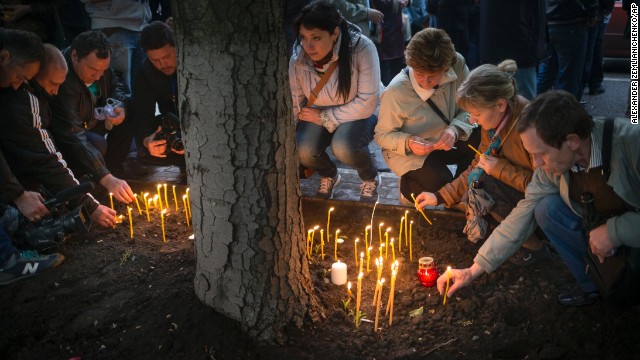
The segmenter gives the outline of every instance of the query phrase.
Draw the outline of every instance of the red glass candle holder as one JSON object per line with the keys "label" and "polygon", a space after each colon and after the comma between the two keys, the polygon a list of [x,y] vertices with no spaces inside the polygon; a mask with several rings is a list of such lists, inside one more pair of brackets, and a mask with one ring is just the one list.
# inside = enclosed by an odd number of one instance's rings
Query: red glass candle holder
{"label": "red glass candle holder", "polygon": [[436,283],[438,276],[438,272],[436,268],[421,268],[417,270],[417,275],[419,279],[423,286],[428,287],[433,287]]}

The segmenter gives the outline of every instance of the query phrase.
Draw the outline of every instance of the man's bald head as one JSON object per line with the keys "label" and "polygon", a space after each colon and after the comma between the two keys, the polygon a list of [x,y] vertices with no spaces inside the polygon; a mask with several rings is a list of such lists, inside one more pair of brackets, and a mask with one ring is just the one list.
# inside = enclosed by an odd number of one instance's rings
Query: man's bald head
{"label": "man's bald head", "polygon": [[45,44],[45,56],[39,72],[35,78],[39,85],[50,95],[57,95],[59,87],[64,81],[68,71],[68,67],[63,55],[56,47],[50,44]]}

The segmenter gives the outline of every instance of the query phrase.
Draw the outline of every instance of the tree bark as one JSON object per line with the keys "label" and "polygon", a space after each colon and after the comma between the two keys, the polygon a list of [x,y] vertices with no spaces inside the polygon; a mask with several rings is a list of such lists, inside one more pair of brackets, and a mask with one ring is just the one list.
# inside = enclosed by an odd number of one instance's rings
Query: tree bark
{"label": "tree bark", "polygon": [[192,206],[196,261],[195,289],[198,297],[217,311],[239,321],[246,333],[263,340],[283,340],[283,327],[293,321],[299,328],[307,316],[315,321],[321,316],[305,257],[305,247],[298,174],[298,163],[295,151],[295,128],[292,122],[283,26],[283,4],[278,0],[200,1],[175,1],[174,9],[178,54],[178,90]]}

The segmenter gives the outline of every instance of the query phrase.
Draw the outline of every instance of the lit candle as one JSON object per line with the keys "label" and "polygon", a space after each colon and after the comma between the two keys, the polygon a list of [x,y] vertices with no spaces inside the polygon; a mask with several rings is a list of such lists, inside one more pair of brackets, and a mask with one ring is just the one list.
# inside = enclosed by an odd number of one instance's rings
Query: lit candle
{"label": "lit candle", "polygon": [[143,194],[143,198],[145,205],[146,213],[148,221],[149,222],[150,222],[150,218],[149,211],[148,201],[147,196],[148,198],[149,193],[145,193]]}
{"label": "lit candle", "polygon": [[313,248],[315,239],[315,232],[319,227],[319,225],[316,225],[312,230],[310,246],[309,253],[310,258],[312,255]]}
{"label": "lit candle", "polygon": [[359,238],[356,238],[354,242],[354,251],[355,265],[358,266],[358,259],[357,254],[358,256],[357,249],[357,245],[359,241]]}
{"label": "lit candle", "polygon": [[166,236],[164,222],[164,217],[167,209],[163,209],[161,212],[161,226],[162,230],[163,242],[166,243]]}
{"label": "lit candle", "polygon": [[341,263],[338,259],[338,261],[332,264],[331,273],[331,280],[333,284],[338,285],[344,285],[347,281],[347,266],[345,263]]}
{"label": "lit candle", "polygon": [[189,193],[190,189],[188,188],[187,187],[185,192],[186,194],[186,203],[188,210],[188,214],[189,218],[192,218],[192,212],[190,202],[190,195]]}
{"label": "lit candle", "polygon": [[391,238],[390,245],[391,243],[392,253],[392,261],[396,262],[395,251],[394,242],[394,238]]}
{"label": "lit candle", "polygon": [[385,223],[380,223],[379,226],[379,244],[382,244],[382,230],[381,232],[382,227],[384,224]]}
{"label": "lit candle", "polygon": [[385,259],[388,259],[388,253],[389,237],[389,233],[391,230],[391,228],[389,226],[385,231]]}
{"label": "lit candle", "polygon": [[[328,210],[327,217],[327,228],[326,226],[327,234],[327,242],[331,241],[330,240],[330,224],[331,212],[335,209],[332,207]],[[323,258],[324,260],[324,255]]]}
{"label": "lit candle", "polygon": [[[409,216],[408,218],[409,211],[407,210],[405,210],[405,221],[404,225],[405,241],[405,245],[409,245],[407,243],[407,223],[409,220]],[[401,243],[401,238],[399,240]]]}
{"label": "lit candle", "polygon": [[348,295],[349,300],[352,296],[351,288],[351,284],[350,280],[347,284],[348,294]]}
{"label": "lit candle", "polygon": [[372,249],[372,247],[368,247],[367,250],[367,273],[371,272],[370,271],[370,257]]}
{"label": "lit candle", "polygon": [[368,232],[371,227],[372,226],[368,225],[365,228],[365,238],[364,236],[365,242],[365,248],[367,248],[369,247],[368,238]]}
{"label": "lit candle", "polygon": [[395,284],[397,272],[397,263],[394,269],[393,265],[392,268],[391,283],[390,290],[390,294],[387,306],[386,312],[385,315],[388,311],[389,315],[389,324],[391,327],[393,319],[394,297]]}
{"label": "lit candle", "polygon": [[163,184],[164,190],[165,209],[166,208],[168,209],[170,207],[168,203],[167,188],[167,184],[165,183]]}
{"label": "lit candle", "polygon": [[402,236],[403,232],[403,225],[405,217],[404,216],[402,217],[401,218],[399,230],[399,241],[398,245],[399,249],[399,252],[401,252]]}
{"label": "lit candle", "polygon": [[360,257],[359,269],[359,273],[361,273],[363,272],[364,260],[364,252],[361,252]]}
{"label": "lit candle", "polygon": [[356,327],[358,327],[359,323],[359,318],[361,299],[361,292],[362,284],[363,274],[361,271],[358,276],[357,286],[356,303],[356,310],[354,318]]}
{"label": "lit candle", "polygon": [[447,277],[446,288],[444,294],[443,305],[447,304],[446,303],[447,298],[447,294],[449,289],[450,278],[451,268],[449,265],[447,268]]}
{"label": "lit candle", "polygon": [[[153,206],[157,209],[162,210],[162,206],[161,199],[156,193],[153,198]],[[158,202],[160,199],[160,205]]]}
{"label": "lit candle", "polygon": [[335,233],[334,244],[334,257],[336,261],[338,260],[337,255],[338,237],[339,232],[340,234],[340,229],[337,229]]}
{"label": "lit candle", "polygon": [[176,191],[176,187],[177,186],[173,185],[172,186],[174,201],[176,212],[180,211],[179,210],[177,199]]}
{"label": "lit candle", "polygon": [[[162,210],[163,208],[163,206],[161,196],[161,184],[157,184],[157,194],[159,202],[159,209]],[[155,195],[154,197],[154,203],[155,201]]]}
{"label": "lit candle", "polygon": [[483,156],[485,155],[480,152],[470,144],[468,144],[468,147],[475,152],[475,153],[481,157],[485,157]]}
{"label": "lit candle", "polygon": [[142,215],[142,211],[140,206],[139,203],[138,198],[138,194],[134,193],[134,196],[135,200],[139,213],[139,215]]}
{"label": "lit candle", "polygon": [[109,193],[110,201],[110,203],[112,210],[116,210],[114,208],[113,197],[113,193]]}
{"label": "lit candle", "polygon": [[[378,277],[376,280],[376,285],[374,291],[373,301],[372,302],[372,306],[376,306],[375,305],[377,301],[377,297],[379,288],[378,287],[380,278]],[[376,269],[379,269],[380,267],[380,262],[379,258],[376,258],[375,261],[376,265]],[[379,274],[379,270],[377,273]]]}
{"label": "lit candle", "polygon": [[411,219],[410,224],[409,242],[410,256],[410,261],[412,261],[412,230],[413,222]]}
{"label": "lit candle", "polygon": [[187,194],[183,195],[183,200],[184,208],[186,223],[188,227],[190,226],[189,219],[188,209],[187,204]]}
{"label": "lit candle", "polygon": [[323,261],[325,257],[324,252],[324,231],[325,230],[321,229],[321,257]]}
{"label": "lit candle", "polygon": [[130,238],[133,238],[133,234],[132,217],[132,213],[131,215],[132,210],[131,207],[127,206],[128,215],[129,219],[130,229]]}
{"label": "lit candle", "polygon": [[378,327],[378,323],[379,315],[381,304],[381,294],[383,285],[385,281],[384,277],[380,279],[378,283],[379,291],[379,295],[377,300],[376,309],[376,314],[375,318],[374,331],[377,331]]}
{"label": "lit candle", "polygon": [[152,204],[152,199],[150,198],[148,198],[146,204],[146,210],[147,214],[148,222],[150,222],[150,216],[149,209],[151,202]]}
{"label": "lit candle", "polygon": [[309,252],[311,237],[312,229],[310,229],[307,231],[306,244],[306,252],[308,260],[310,260],[310,250]]}
{"label": "lit candle", "polygon": [[425,214],[423,210],[419,206],[417,201],[414,195],[415,194],[411,194],[411,196],[414,201],[416,207],[425,219],[431,226],[432,224],[432,223]]}

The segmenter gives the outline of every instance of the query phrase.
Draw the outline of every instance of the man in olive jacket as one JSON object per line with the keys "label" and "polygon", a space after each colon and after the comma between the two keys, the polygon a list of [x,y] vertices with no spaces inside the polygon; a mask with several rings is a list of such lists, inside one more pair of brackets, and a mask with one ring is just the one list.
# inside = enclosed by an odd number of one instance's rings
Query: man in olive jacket
{"label": "man in olive jacket", "polygon": [[[613,255],[618,247],[640,247],[639,225],[640,219],[640,127],[623,118],[616,119],[614,123],[610,156],[610,173],[608,177],[603,174],[602,153],[604,122],[602,118],[593,119],[572,95],[564,91],[551,91],[537,97],[523,112],[517,128],[526,149],[532,155],[536,168],[531,182],[526,189],[525,197],[511,213],[496,229],[479,250],[471,268],[450,271],[454,283],[447,294],[451,295],[485,272],[492,272],[514,253],[539,224],[556,250],[576,279],[579,288],[575,291],[558,295],[558,300],[562,305],[571,306],[591,305],[598,297],[596,286],[585,273],[586,264],[582,256],[590,250],[602,260]],[[581,215],[580,195],[585,191],[593,194],[595,208],[599,215],[609,220],[590,231],[587,239]],[[438,289],[442,294],[448,277],[444,275],[438,279]]]}
{"label": "man in olive jacket", "polygon": [[[124,101],[127,91],[110,68],[110,46],[105,35],[97,31],[88,31],[76,36],[70,47],[63,52],[68,65],[69,71],[65,81],[60,87],[58,95],[51,104],[53,117],[51,127],[56,143],[69,163],[75,173],[81,175],[86,174],[102,185],[119,200],[127,203],[134,200],[133,194],[128,184],[112,175],[108,167],[113,170],[121,169],[129,151],[133,137],[133,127],[130,121],[125,121],[125,111],[123,107],[115,107],[115,117],[108,117],[104,120],[97,120],[94,109],[105,105],[108,98]],[[105,139],[107,132],[109,136]]]}

